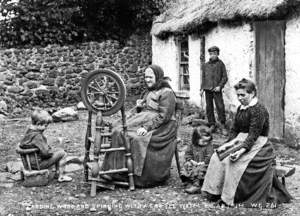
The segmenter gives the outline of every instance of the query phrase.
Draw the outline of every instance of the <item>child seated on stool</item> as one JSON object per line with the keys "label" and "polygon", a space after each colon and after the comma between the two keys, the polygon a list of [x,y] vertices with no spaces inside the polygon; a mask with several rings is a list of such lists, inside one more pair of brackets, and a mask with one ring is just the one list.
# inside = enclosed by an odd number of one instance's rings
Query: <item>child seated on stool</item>
{"label": "child seated on stool", "polygon": [[[31,124],[20,143],[20,148],[24,149],[37,148],[39,149],[37,155],[40,166],[40,169],[47,169],[54,165],[55,165],[56,169],[56,173],[55,177],[57,177],[59,182],[65,182],[72,181],[72,178],[64,174],[65,167],[66,163],[66,159],[67,153],[62,149],[58,149],[54,150],[48,145],[47,140],[43,133],[46,128],[47,128],[48,124],[52,122],[52,118],[46,110],[37,109],[32,112],[31,118]],[[37,170],[37,165],[34,157],[29,159],[33,170]]]}
{"label": "child seated on stool", "polygon": [[194,129],[192,136],[192,142],[187,148],[185,154],[185,162],[183,166],[183,170],[181,174],[181,179],[186,185],[185,192],[192,194],[201,192],[201,187],[203,183],[204,177],[211,157],[213,153],[212,138],[211,131],[208,126],[202,125]]}

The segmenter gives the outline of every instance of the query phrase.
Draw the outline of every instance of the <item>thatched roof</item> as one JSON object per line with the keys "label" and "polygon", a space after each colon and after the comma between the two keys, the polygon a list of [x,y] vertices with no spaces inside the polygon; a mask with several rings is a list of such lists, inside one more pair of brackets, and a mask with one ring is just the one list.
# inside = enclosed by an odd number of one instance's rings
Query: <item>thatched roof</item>
{"label": "thatched roof", "polygon": [[151,32],[152,35],[160,36],[185,32],[190,32],[197,28],[200,28],[221,21],[232,21],[236,19],[262,19],[271,18],[277,15],[285,15],[289,9],[300,3],[300,0],[179,0],[180,3],[178,3],[154,20]]}

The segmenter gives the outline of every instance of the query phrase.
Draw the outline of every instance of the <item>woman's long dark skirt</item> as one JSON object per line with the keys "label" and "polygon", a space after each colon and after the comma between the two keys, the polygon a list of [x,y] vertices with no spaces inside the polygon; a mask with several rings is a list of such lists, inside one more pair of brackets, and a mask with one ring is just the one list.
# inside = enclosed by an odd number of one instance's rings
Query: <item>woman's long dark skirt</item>
{"label": "woman's long dark skirt", "polygon": [[[134,175],[135,186],[140,187],[149,187],[158,185],[163,183],[169,178],[172,159],[174,155],[175,151],[175,142],[176,137],[177,125],[176,121],[170,121],[169,123],[161,126],[157,129],[153,131],[151,139],[146,152],[146,157],[144,161],[142,172],[141,176]],[[105,155],[102,169],[104,170],[113,169],[117,169],[125,166],[125,162],[124,152],[113,152]],[[119,147],[124,145],[123,140],[120,133],[119,136],[113,138],[113,147]],[[116,180],[125,180],[129,177],[127,175],[120,174],[110,175]],[[131,150],[132,154],[135,153],[134,149]],[[132,158],[136,158],[134,154]],[[133,161],[135,165],[137,161]]]}
{"label": "woman's long dark skirt", "polygon": [[281,183],[276,175],[275,164],[275,157],[274,150],[272,144],[268,141],[252,160],[247,167],[238,185],[236,193],[234,199],[234,203],[242,203],[248,207],[275,207],[277,204],[290,202],[292,198],[288,192],[283,184]]}

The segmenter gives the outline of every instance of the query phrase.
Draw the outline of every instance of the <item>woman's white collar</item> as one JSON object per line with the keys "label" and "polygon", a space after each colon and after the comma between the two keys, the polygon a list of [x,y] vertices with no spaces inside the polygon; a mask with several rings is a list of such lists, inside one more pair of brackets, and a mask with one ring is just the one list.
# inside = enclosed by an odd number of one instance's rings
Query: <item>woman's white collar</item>
{"label": "woman's white collar", "polygon": [[253,106],[255,106],[258,102],[258,101],[257,97],[254,97],[250,102],[249,104],[245,106],[243,105],[240,106],[240,110],[245,110],[250,107]]}

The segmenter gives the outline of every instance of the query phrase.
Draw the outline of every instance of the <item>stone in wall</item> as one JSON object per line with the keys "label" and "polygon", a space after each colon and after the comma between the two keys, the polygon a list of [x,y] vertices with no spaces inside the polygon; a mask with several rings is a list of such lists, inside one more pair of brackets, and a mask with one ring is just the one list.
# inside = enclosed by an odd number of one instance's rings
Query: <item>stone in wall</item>
{"label": "stone in wall", "polygon": [[17,94],[23,91],[23,87],[17,86],[9,86],[7,89],[8,92]]}
{"label": "stone in wall", "polygon": [[55,79],[53,78],[47,78],[43,79],[44,80],[40,83],[47,86],[54,86],[55,82]]}
{"label": "stone in wall", "polygon": [[24,86],[30,89],[33,89],[38,87],[38,82],[36,81],[30,80],[28,81],[23,83]]}
{"label": "stone in wall", "polygon": [[26,74],[25,77],[30,80],[40,80],[41,79],[41,75],[38,73],[32,72],[30,72]]}

